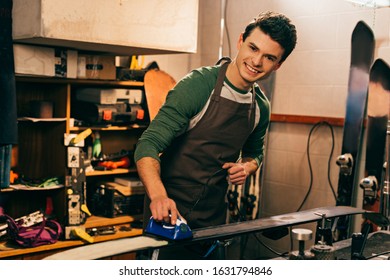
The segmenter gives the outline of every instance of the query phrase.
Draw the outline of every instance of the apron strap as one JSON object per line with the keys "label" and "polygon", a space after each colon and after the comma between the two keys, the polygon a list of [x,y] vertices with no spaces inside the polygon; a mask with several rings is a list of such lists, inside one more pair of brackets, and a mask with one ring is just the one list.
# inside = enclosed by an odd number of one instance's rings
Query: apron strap
{"label": "apron strap", "polygon": [[227,68],[231,61],[229,59],[228,61],[224,63],[221,67],[220,72],[219,70],[218,76],[214,90],[213,97],[212,95],[212,100],[219,101],[220,95],[225,77],[226,75]]}

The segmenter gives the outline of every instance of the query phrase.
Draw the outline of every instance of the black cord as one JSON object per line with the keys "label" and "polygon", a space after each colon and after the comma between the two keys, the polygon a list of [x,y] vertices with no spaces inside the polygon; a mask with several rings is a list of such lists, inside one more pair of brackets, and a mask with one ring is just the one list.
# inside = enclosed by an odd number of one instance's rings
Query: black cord
{"label": "black cord", "polygon": [[[260,240],[256,234],[257,233],[252,233],[256,240],[263,246],[270,251],[276,255],[280,257],[285,257],[287,253],[280,253],[276,251],[267,245],[262,241]],[[247,221],[247,220],[244,215],[243,216],[238,206],[237,204],[236,206],[237,210],[240,218],[241,218],[241,221]],[[244,248],[244,250],[247,244],[247,239]]]}
{"label": "black cord", "polygon": [[327,122],[323,122],[323,125],[327,125],[330,130],[332,138],[332,146],[330,154],[328,161],[328,182],[331,190],[336,201],[337,197],[337,196],[331,181],[330,174],[331,164],[331,160],[333,155],[334,149],[334,131],[332,126]]}
{"label": "black cord", "polygon": [[200,201],[204,196],[205,195],[206,187],[209,186],[209,183],[211,179],[219,173],[223,171],[225,171],[227,170],[222,168],[218,170],[211,175],[203,186],[202,192],[198,198],[192,206],[183,216],[188,216],[194,209]]}
{"label": "black cord", "polygon": [[[309,133],[307,144],[307,156],[310,174],[310,181],[309,188],[302,202],[296,211],[299,212],[305,203],[310,193],[311,193],[313,181],[313,174],[310,157],[310,142],[312,134],[316,128],[324,125],[328,127],[329,128],[331,133],[332,145],[328,161],[328,170],[327,174],[328,182],[332,191],[333,195],[336,201],[337,197],[335,191],[330,178],[330,165],[334,150],[334,133],[333,128],[328,122],[324,121],[315,124],[311,129]],[[293,242],[291,234],[290,236],[290,248],[292,251],[293,247]],[[290,233],[293,227],[289,227]]]}
{"label": "black cord", "polygon": [[[307,199],[311,191],[312,187],[313,179],[313,175],[311,163],[310,158],[310,142],[311,136],[315,129],[323,125],[327,126],[330,130],[332,138],[332,146],[329,157],[328,162],[328,181],[334,197],[335,197],[336,200],[336,194],[330,178],[330,165],[334,150],[334,133],[333,128],[328,122],[322,121],[324,122],[319,122],[314,125],[311,129],[309,135],[307,145],[307,154],[308,162],[310,173],[310,181],[309,188],[301,204],[297,210],[297,212],[300,211]],[[286,257],[288,253],[280,253],[274,250],[270,247],[260,240],[256,234],[253,234],[257,241],[267,249],[273,253],[281,257]],[[237,205],[236,205],[238,213],[241,218],[242,221],[246,221],[246,218],[241,214],[240,210]],[[291,236],[290,234],[290,242],[292,248],[292,243]],[[388,252],[384,253],[381,254],[383,254],[390,253]],[[290,233],[291,231],[291,226],[290,228]]]}
{"label": "black cord", "polygon": [[311,193],[313,181],[313,174],[311,162],[310,157],[310,144],[311,136],[315,129],[320,126],[324,125],[328,126],[331,132],[332,138],[332,146],[330,154],[328,161],[328,181],[333,194],[335,199],[336,199],[336,194],[330,179],[330,164],[332,157],[334,149],[334,135],[333,128],[328,122],[322,121],[324,122],[319,122],[314,125],[311,129],[308,137],[307,148],[307,156],[310,174],[310,181],[309,188],[302,202],[296,211],[299,212],[305,203],[310,193]]}
{"label": "black cord", "polygon": [[226,30],[226,34],[228,43],[228,49],[229,47],[228,53],[230,58],[231,56],[231,47],[230,36],[227,24],[227,12],[228,0],[226,0],[224,10],[224,19],[225,23],[224,25]]}
{"label": "black cord", "polygon": [[390,254],[390,251],[386,251],[378,254],[375,254],[369,257],[364,258],[367,260],[383,255],[385,255]]}
{"label": "black cord", "polygon": [[280,253],[270,247],[263,242],[258,238],[257,234],[253,234],[257,241],[263,246],[270,251],[276,255],[280,257],[286,257],[288,254],[288,252],[282,253]]}

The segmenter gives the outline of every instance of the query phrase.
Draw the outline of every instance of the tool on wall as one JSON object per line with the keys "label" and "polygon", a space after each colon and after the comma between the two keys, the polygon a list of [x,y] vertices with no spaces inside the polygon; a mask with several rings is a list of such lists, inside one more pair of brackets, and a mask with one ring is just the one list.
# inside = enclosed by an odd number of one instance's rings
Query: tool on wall
{"label": "tool on wall", "polygon": [[67,148],[67,166],[69,173],[66,177],[65,184],[67,195],[67,219],[65,229],[65,239],[71,239],[80,238],[88,242],[93,242],[93,239],[87,234],[82,226],[85,222],[87,217],[91,215],[86,204],[86,186],[85,163],[85,154],[82,148],[84,147],[84,139],[88,137],[92,132],[90,128],[76,135],[74,134],[65,134],[64,144]]}

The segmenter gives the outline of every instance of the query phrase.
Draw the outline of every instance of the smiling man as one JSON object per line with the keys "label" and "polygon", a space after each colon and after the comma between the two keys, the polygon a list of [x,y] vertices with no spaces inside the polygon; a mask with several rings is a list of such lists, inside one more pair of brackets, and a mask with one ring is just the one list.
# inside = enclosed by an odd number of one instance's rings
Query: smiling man
{"label": "smiling man", "polygon": [[[229,182],[233,184],[243,184],[247,178],[258,169],[263,158],[264,141],[270,118],[270,103],[255,82],[267,77],[279,68],[295,47],[297,38],[295,26],[284,15],[272,12],[266,12],[259,15],[250,23],[239,37],[237,44],[238,53],[235,58],[220,65],[199,68],[188,74],[169,92],[165,103],[147,129],[140,138],[135,151],[135,159],[139,176],[146,187],[147,199],[145,204],[144,223],[151,216],[158,221],[164,220],[175,225],[178,216],[186,220],[192,229],[223,224],[226,220],[227,207],[226,194]],[[175,253],[174,258],[181,258]]]}

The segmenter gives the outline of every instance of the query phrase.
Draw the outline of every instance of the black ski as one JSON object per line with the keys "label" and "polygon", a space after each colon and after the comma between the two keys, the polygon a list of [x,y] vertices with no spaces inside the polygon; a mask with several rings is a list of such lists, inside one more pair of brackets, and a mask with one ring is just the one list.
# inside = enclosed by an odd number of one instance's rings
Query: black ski
{"label": "black ski", "polygon": [[240,236],[267,230],[293,226],[317,221],[321,220],[323,215],[329,219],[338,217],[361,214],[370,216],[370,213],[362,209],[345,206],[330,206],[305,210],[303,211],[284,214],[271,217],[252,220],[204,228],[193,231],[193,238],[189,240],[182,240],[178,241],[166,240],[159,237],[146,235],[108,241],[82,246],[48,256],[45,260],[66,260],[97,259],[129,252],[133,252],[145,250],[151,250],[169,246],[181,246],[189,244],[195,244],[202,241],[211,240],[225,240],[236,236]]}
{"label": "black ski", "polygon": [[[351,58],[348,88],[347,103],[345,119],[343,131],[343,138],[341,154],[337,159],[337,163],[340,167],[336,206],[351,206],[354,189],[357,184],[355,176],[358,172],[358,168],[359,152],[361,145],[364,118],[366,105],[369,80],[369,72],[373,59],[375,43],[373,32],[363,21],[359,21],[353,31],[351,41]],[[345,239],[349,237],[349,233],[350,221],[348,217],[343,217],[338,220],[335,237],[335,241]]]}
{"label": "black ski", "polygon": [[[381,59],[377,59],[372,66],[370,73],[367,110],[367,137],[366,156],[364,178],[360,181],[360,185],[363,189],[363,208],[375,212],[382,212],[380,206],[381,198],[385,198],[381,187],[384,183],[384,168],[386,144],[388,120],[389,120],[390,98],[390,69],[388,64]],[[364,224],[368,223],[370,226],[370,231],[375,231],[377,226],[369,221],[365,221]]]}

